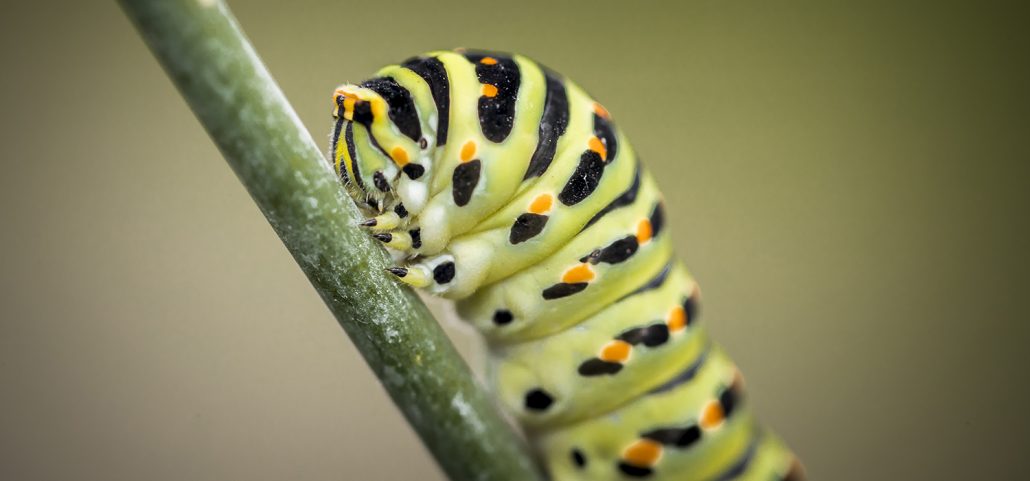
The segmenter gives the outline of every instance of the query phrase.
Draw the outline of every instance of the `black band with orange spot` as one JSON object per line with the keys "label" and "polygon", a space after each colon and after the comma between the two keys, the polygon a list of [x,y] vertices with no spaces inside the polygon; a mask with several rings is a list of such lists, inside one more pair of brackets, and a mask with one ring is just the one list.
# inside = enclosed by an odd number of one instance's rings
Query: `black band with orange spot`
{"label": "black band with orange spot", "polygon": [[618,143],[614,127],[609,118],[599,115],[595,113],[594,118],[594,133],[602,142],[606,148],[607,152],[605,159],[606,163],[610,163],[614,161],[618,153]]}
{"label": "black band with orange spot", "polygon": [[418,115],[411,93],[390,77],[380,77],[367,80],[360,85],[369,89],[380,95],[389,105],[388,115],[391,121],[397,126],[401,133],[416,142],[421,138],[421,127]]}
{"label": "black band with orange spot", "polygon": [[509,56],[497,53],[476,52],[464,54],[466,58],[475,65],[476,74],[481,84],[493,86],[490,96],[484,95],[480,96],[478,103],[478,109],[481,128],[484,136],[492,142],[499,143],[505,140],[510,133],[514,125],[515,105],[521,80],[521,75],[517,63]]}

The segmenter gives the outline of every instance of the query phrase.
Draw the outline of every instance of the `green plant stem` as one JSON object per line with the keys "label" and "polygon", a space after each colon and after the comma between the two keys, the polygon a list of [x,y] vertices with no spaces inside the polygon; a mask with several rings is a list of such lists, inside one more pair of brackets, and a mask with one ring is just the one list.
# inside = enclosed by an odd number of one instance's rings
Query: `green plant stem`
{"label": "green plant stem", "polygon": [[322,154],[221,0],[121,0],[120,4],[281,239],[444,471],[454,480],[541,480],[524,444],[502,417],[422,302],[411,290],[401,287],[383,271],[390,263],[385,251],[356,226],[360,213],[346,196]]}

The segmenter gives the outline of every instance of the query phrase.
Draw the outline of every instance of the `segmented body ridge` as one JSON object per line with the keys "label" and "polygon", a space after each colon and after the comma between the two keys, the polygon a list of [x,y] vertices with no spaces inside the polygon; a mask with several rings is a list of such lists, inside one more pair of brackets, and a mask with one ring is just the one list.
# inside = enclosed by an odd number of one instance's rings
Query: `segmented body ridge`
{"label": "segmented body ridge", "polygon": [[386,68],[362,84],[340,86],[335,93],[331,157],[349,192],[371,217],[364,223],[403,263],[390,270],[402,281],[456,301],[459,315],[482,331],[491,349],[491,377],[496,396],[518,417],[555,480],[651,479],[660,480],[801,479],[800,465],[778,439],[756,423],[742,395],[741,374],[698,322],[698,286],[674,255],[662,199],[655,182],[605,108],[568,79],[524,57],[496,52],[432,52]]}

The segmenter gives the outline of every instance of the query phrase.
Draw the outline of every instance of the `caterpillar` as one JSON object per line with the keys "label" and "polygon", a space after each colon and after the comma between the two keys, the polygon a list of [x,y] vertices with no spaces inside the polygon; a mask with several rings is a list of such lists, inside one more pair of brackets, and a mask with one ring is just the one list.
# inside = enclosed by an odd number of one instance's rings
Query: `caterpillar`
{"label": "caterpillar", "polygon": [[388,269],[399,281],[455,301],[458,315],[481,331],[489,347],[490,384],[500,402],[517,418],[552,478],[559,481],[638,479],[667,480],[802,480],[802,466],[779,438],[758,424],[743,395],[743,381],[737,368],[699,322],[699,287],[673,253],[663,201],[654,178],[644,167],[608,111],[571,81],[526,57],[495,52],[459,50],[431,52],[384,68],[364,83],[343,85],[334,90],[330,158],[347,191],[368,216],[361,224],[390,250],[401,264]]}

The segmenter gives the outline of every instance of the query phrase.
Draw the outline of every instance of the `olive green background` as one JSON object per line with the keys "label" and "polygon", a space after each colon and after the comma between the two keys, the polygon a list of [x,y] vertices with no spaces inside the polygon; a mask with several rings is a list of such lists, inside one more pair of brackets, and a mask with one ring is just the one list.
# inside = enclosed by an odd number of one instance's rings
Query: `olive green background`
{"label": "olive green background", "polygon": [[[316,138],[327,138],[330,93],[337,83],[362,80],[380,66],[429,49],[469,46],[523,52],[570,76],[603,101],[661,180],[680,251],[704,287],[706,321],[743,367],[756,409],[802,455],[814,479],[1025,479],[1029,471],[1027,271],[1030,115],[1027,16],[1019,7],[979,2],[754,1],[565,3],[317,2],[233,1],[240,22]],[[0,189],[0,480],[218,480],[439,479],[443,478],[116,6],[110,2],[65,2],[6,5],[0,23],[2,126]],[[465,352],[475,352],[473,338],[455,333]]]}

